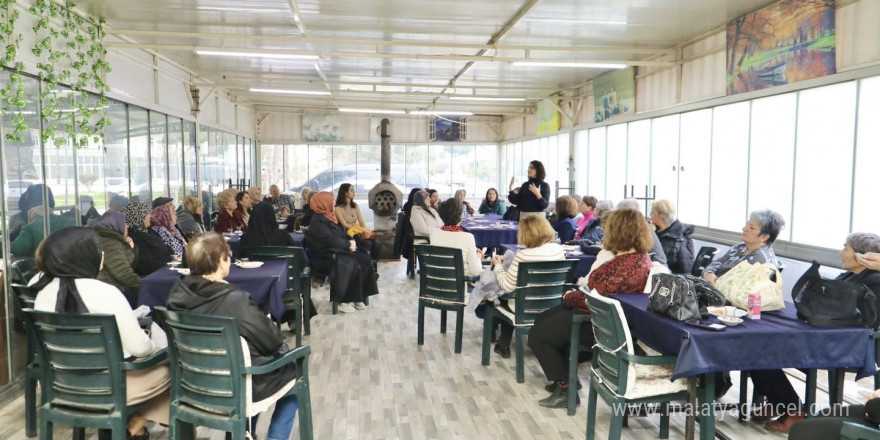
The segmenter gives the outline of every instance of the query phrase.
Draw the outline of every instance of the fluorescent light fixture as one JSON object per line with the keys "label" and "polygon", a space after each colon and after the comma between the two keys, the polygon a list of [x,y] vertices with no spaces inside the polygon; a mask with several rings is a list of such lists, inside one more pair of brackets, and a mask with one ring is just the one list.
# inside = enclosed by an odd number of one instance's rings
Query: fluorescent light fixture
{"label": "fluorescent light fixture", "polygon": [[533,61],[516,61],[511,64],[515,67],[523,67],[527,66],[544,67],[565,67],[586,68],[609,69],[622,69],[627,67],[627,64],[611,63],[579,62],[553,62],[549,61],[545,62]]}
{"label": "fluorescent light fixture", "polygon": [[319,95],[326,96],[332,93],[328,91],[302,90],[273,89],[255,88],[249,88],[249,92],[263,93],[286,94],[313,95]]}
{"label": "fluorescent light fixture", "polygon": [[452,100],[473,101],[492,101],[515,102],[521,102],[526,100],[526,98],[497,97],[471,96],[452,96],[448,98]]}
{"label": "fluorescent light fixture", "polygon": [[195,53],[199,55],[227,56],[232,57],[245,57],[262,58],[285,59],[316,60],[320,57],[316,55],[284,54],[277,53],[251,52],[224,51],[212,50],[195,50]]}
{"label": "fluorescent light fixture", "polygon": [[436,110],[426,111],[418,110],[409,111],[409,115],[419,115],[454,116],[472,116],[474,112],[466,111],[450,111]]}
{"label": "fluorescent light fixture", "polygon": [[202,11],[236,12],[266,13],[274,13],[276,14],[289,12],[289,9],[273,9],[255,8],[235,7],[213,6],[201,6],[196,9]]}
{"label": "fluorescent light fixture", "polygon": [[525,20],[530,22],[553,23],[565,23],[578,24],[601,25],[621,26],[629,24],[624,20],[589,20],[567,19],[545,18],[533,18]]}
{"label": "fluorescent light fixture", "polygon": [[365,113],[388,114],[405,114],[406,112],[402,110],[391,110],[375,109],[353,108],[340,108],[337,110],[341,112],[356,113]]}

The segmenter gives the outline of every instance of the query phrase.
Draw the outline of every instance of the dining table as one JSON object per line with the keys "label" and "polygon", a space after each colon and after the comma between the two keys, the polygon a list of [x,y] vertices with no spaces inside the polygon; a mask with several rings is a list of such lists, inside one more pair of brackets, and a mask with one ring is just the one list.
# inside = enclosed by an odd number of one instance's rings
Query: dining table
{"label": "dining table", "polygon": [[[282,259],[264,261],[260,267],[252,268],[244,268],[232,263],[228,276],[224,280],[249,293],[256,304],[265,306],[274,319],[280,320],[286,310],[283,298],[288,286],[287,261]],[[158,306],[165,306],[172,286],[178,280],[184,276],[178,270],[171,267],[163,267],[141,279],[138,302],[151,308]]]}
{"label": "dining table", "polygon": [[485,215],[473,215],[463,219],[461,223],[462,229],[470,233],[474,236],[476,246],[479,248],[488,248],[494,251],[498,247],[505,243],[517,243],[518,221],[504,220],[501,215],[487,214]]}

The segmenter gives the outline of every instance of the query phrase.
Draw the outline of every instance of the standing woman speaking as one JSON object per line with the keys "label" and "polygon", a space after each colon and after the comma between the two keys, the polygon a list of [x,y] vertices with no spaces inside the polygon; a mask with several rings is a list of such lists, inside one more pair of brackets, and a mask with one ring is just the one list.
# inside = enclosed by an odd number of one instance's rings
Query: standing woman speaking
{"label": "standing woman speaking", "polygon": [[512,204],[516,205],[521,213],[543,212],[548,207],[550,194],[550,187],[544,180],[546,176],[545,168],[540,161],[535,160],[530,162],[528,169],[528,180],[518,188],[514,188],[514,177],[510,180],[508,199]]}

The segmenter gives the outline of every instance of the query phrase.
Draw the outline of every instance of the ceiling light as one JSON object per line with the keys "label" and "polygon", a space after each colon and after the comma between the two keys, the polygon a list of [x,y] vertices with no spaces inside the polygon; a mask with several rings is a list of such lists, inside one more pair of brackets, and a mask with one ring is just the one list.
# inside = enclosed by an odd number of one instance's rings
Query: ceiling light
{"label": "ceiling light", "polygon": [[202,55],[227,56],[232,57],[246,57],[263,58],[286,59],[316,60],[320,57],[316,55],[286,54],[263,52],[245,52],[229,51],[207,50],[195,50],[195,54]]}
{"label": "ceiling light", "polygon": [[249,92],[264,93],[287,94],[314,95],[322,95],[324,96],[332,94],[328,91],[300,90],[274,89],[255,88],[249,88]]}
{"label": "ceiling light", "polygon": [[567,67],[586,68],[609,69],[622,69],[627,67],[627,64],[611,63],[577,62],[556,62],[548,61],[544,62],[534,61],[519,61],[511,63],[515,67],[531,66],[552,67]]}
{"label": "ceiling light", "polygon": [[374,109],[352,108],[340,108],[337,110],[341,112],[358,113],[365,113],[388,114],[405,114],[406,112],[402,110],[392,110]]}
{"label": "ceiling light", "polygon": [[445,116],[472,116],[474,112],[466,111],[455,111],[433,110],[428,111],[418,110],[413,110],[408,112],[411,115],[430,115]]}
{"label": "ceiling light", "polygon": [[455,100],[482,101],[495,101],[518,102],[525,101],[526,98],[497,97],[466,96],[452,96],[448,99]]}
{"label": "ceiling light", "polygon": [[602,25],[622,26],[628,24],[626,20],[621,21],[621,20],[614,21],[610,20],[605,21],[603,20],[579,20],[575,19],[537,18],[525,19],[530,22],[553,23],[566,23],[579,24]]}
{"label": "ceiling light", "polygon": [[204,11],[234,12],[268,13],[273,13],[277,14],[289,12],[289,9],[262,9],[256,8],[234,7],[212,6],[201,6],[196,8],[197,10]]}

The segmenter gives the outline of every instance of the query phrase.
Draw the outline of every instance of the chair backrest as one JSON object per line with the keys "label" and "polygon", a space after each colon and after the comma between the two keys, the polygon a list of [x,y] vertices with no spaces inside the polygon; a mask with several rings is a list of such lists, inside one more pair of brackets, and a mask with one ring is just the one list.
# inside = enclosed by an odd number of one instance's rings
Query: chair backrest
{"label": "chair backrest", "polygon": [[14,294],[13,300],[15,307],[15,311],[14,315],[15,319],[24,324],[24,317],[22,311],[25,309],[33,308],[37,292],[29,286],[22,284],[12,283],[10,286]]}
{"label": "chair backrest", "polygon": [[516,325],[531,324],[538,315],[545,310],[555,306],[561,304],[563,295],[569,286],[569,282],[573,277],[573,272],[578,263],[576,259],[566,260],[519,263],[518,268],[515,308]]}
{"label": "chair backrest", "polygon": [[29,281],[37,272],[36,265],[36,260],[32,257],[27,257],[13,262],[11,266],[11,273],[10,278],[11,282],[26,285]]}
{"label": "chair backrest", "polygon": [[283,258],[287,260],[288,268],[287,274],[288,282],[288,291],[301,294],[303,289],[301,274],[305,271],[306,265],[306,258],[304,249],[300,247],[290,246],[261,246],[257,247],[246,247],[242,249],[243,256],[252,259],[258,260],[277,259]]}
{"label": "chair backrest", "polygon": [[587,295],[592,317],[591,317],[595,338],[592,362],[592,370],[611,391],[619,395],[626,395],[628,380],[634,379],[634,371],[631,371],[629,362],[620,356],[620,352],[633,353],[633,346],[628,324],[619,302],[582,288]]}
{"label": "chair backrest", "polygon": [[718,250],[714,247],[702,246],[696,255],[692,269],[691,274],[695,276],[701,276],[704,269],[713,261],[714,257]]}
{"label": "chair backrest", "polygon": [[239,330],[236,319],[232,317],[216,316],[184,311],[172,311],[160,306],[155,308],[166,329],[169,343],[168,354],[171,371],[171,403],[180,407],[195,409],[232,418],[246,417],[247,405],[246,385],[243,374],[244,363]]}
{"label": "chair backrest", "polygon": [[427,245],[417,245],[415,247],[420,269],[420,288],[419,295],[420,299],[447,301],[463,303],[466,292],[462,253],[462,249]]}
{"label": "chair backrest", "polygon": [[24,313],[28,331],[32,333],[41,357],[47,361],[41,363],[45,403],[53,407],[62,407],[69,411],[82,411],[94,414],[111,414],[126,411],[126,384],[122,364],[124,357],[119,333],[114,315],[43,312],[27,308]]}

